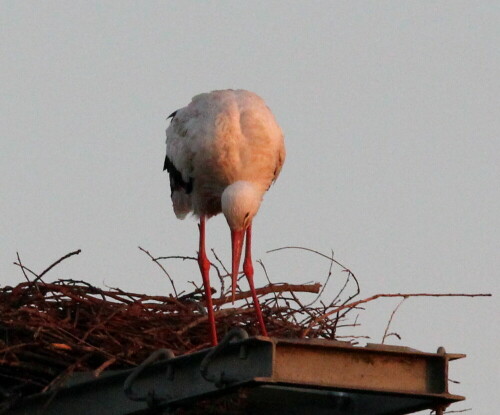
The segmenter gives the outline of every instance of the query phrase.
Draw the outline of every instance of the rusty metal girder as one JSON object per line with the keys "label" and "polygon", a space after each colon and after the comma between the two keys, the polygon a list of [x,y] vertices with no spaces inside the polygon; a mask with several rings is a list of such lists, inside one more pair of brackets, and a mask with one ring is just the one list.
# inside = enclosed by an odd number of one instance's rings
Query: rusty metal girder
{"label": "rusty metal girder", "polygon": [[[466,355],[446,353],[442,347],[435,353],[425,353],[410,348],[370,344],[365,347],[357,347],[345,342],[311,339],[278,339],[257,336],[232,342],[228,338],[217,347],[182,356],[172,358],[168,351],[161,351],[136,369],[110,373],[97,379],[80,381],[61,389],[53,396],[48,393],[29,398],[7,412],[7,414],[84,415],[95,413],[110,415],[129,415],[143,413],[161,414],[163,410],[173,411],[178,407],[190,408],[197,403],[226,398],[235,400],[243,411],[224,412],[220,413],[276,414],[274,413],[329,415],[403,415],[426,409],[442,408],[465,398],[448,393],[448,362]],[[167,358],[157,363],[152,362],[158,357]]]}

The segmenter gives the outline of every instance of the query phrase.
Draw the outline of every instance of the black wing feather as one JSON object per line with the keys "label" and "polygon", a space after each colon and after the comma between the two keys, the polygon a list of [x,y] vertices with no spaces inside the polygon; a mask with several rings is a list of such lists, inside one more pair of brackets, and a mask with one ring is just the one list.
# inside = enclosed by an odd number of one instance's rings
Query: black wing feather
{"label": "black wing feather", "polygon": [[170,179],[170,183],[171,193],[175,191],[184,190],[188,194],[192,193],[193,187],[193,178],[191,177],[188,182],[184,181],[181,173],[175,166],[172,162],[167,155],[165,158],[163,170],[167,170],[169,174]]}

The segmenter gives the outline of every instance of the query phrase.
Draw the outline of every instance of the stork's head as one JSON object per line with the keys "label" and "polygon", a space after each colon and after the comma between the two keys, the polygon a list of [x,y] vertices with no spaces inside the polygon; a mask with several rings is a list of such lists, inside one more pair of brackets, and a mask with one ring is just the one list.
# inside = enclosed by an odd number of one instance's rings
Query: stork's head
{"label": "stork's head", "polygon": [[222,194],[221,203],[222,211],[232,231],[242,231],[246,229],[256,214],[260,206],[262,198],[262,194],[256,186],[249,182],[245,181],[237,181],[226,188]]}
{"label": "stork's head", "polygon": [[234,298],[240,261],[245,232],[250,225],[260,206],[263,193],[252,183],[245,181],[239,181],[232,184],[225,189],[222,195],[221,201],[222,211],[227,221],[231,231],[232,251],[232,299],[234,304]]}

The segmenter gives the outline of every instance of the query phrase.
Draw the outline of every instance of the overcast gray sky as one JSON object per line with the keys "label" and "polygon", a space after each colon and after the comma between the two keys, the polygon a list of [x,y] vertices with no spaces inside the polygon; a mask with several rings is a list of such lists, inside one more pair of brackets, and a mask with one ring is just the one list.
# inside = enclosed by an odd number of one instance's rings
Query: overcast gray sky
{"label": "overcast gray sky", "polygon": [[[17,284],[23,278],[13,263],[17,250],[26,264],[38,272],[66,253],[81,247],[83,253],[61,264],[50,276],[83,279],[90,283],[158,294],[169,294],[169,283],[138,248],[139,244],[156,255],[192,255],[196,253],[198,233],[195,220],[177,221],[171,209],[167,175],[162,172],[166,116],[189,101],[194,94],[217,89],[244,87],[264,97],[285,133],[288,156],[280,178],[266,197],[254,224],[254,258],[264,260],[274,281],[324,281],[329,263],[302,252],[265,253],[270,249],[291,244],[331,252],[360,278],[364,297],[381,292],[498,292],[500,211],[499,75],[500,71],[500,3],[496,1],[416,1],[336,2],[330,1],[108,2],[0,1],[0,156],[1,214],[0,267],[2,284]],[[410,299],[402,305],[391,326],[403,337],[390,342],[433,352],[442,344],[450,352],[468,353],[467,359],[452,363],[450,376],[462,383],[449,385],[452,393],[467,395],[468,400],[453,409],[473,408],[473,414],[493,413],[498,407],[498,300],[492,299]],[[359,334],[368,334],[379,343],[389,316],[397,301],[381,300],[362,313]],[[208,242],[226,262],[230,255],[229,233],[223,217],[208,221]],[[200,280],[196,264],[167,263],[179,287],[188,287],[187,280]],[[266,284],[261,268],[257,268],[256,285]]]}

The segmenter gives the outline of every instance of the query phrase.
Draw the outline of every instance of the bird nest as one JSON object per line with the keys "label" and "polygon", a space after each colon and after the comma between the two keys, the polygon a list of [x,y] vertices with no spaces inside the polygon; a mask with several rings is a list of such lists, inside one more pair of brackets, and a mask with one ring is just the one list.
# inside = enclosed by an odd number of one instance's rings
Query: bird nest
{"label": "bird nest", "polygon": [[[167,259],[196,260],[192,257],[155,257],[141,248],[161,269],[170,280],[173,293],[167,296],[150,295],[126,292],[117,288],[99,288],[82,281],[63,279],[46,282],[46,274],[61,261],[81,251],[76,251],[66,255],[38,274],[23,265],[18,257],[16,264],[22,269],[25,280],[14,287],[0,287],[0,410],[21,398],[37,393],[57,390],[74,372],[85,372],[97,378],[105,371],[131,368],[138,365],[154,351],[160,348],[171,349],[176,356],[191,353],[210,346],[208,321],[202,288],[195,284],[190,292],[178,292],[162,261]],[[354,299],[359,295],[359,284],[352,272],[330,256],[303,248],[297,248],[313,252],[329,260],[330,268],[323,284],[311,283],[300,285],[271,283],[256,290],[269,336],[283,338],[310,338],[339,339],[338,329],[358,326],[357,319],[348,319],[348,313],[359,308],[361,304],[383,297],[442,296],[482,296],[486,294],[380,294],[361,300]],[[250,292],[237,292],[235,305],[231,304],[230,287],[225,288],[231,277],[214,252],[213,264],[220,281],[218,293],[213,290],[216,323],[219,339],[233,327],[241,327],[251,335],[259,334]],[[325,301],[325,288],[336,270],[340,271],[335,277],[343,278],[336,293],[329,293],[330,301]],[[356,337],[348,334],[341,339],[356,343]],[[384,337],[397,334],[388,332],[390,319]]]}
{"label": "bird nest", "polygon": [[[210,346],[208,321],[205,308],[203,290],[195,285],[190,292],[178,293],[171,278],[173,293],[167,296],[148,295],[128,292],[115,288],[102,289],[82,281],[59,279],[52,282],[45,282],[47,272],[62,260],[81,252],[77,251],[65,256],[37,275],[18,260],[16,264],[22,269],[25,280],[14,287],[8,286],[0,288],[0,396],[4,399],[18,398],[58,388],[74,372],[87,372],[98,378],[103,371],[135,367],[158,348],[170,348],[176,355],[188,354]],[[270,283],[257,291],[269,336],[293,339],[304,336],[304,328],[339,304],[339,299],[327,305],[320,302],[320,283],[298,285]],[[250,292],[237,292],[235,305],[231,304],[229,288],[224,286],[229,274],[216,256],[213,265],[220,279],[220,292],[214,293],[214,305],[219,339],[234,326],[244,328],[250,335],[259,334]],[[330,315],[313,326],[306,336],[334,339],[340,321],[345,320],[345,312]],[[169,276],[160,259],[143,250]],[[315,297],[308,304],[304,304],[305,293]],[[196,258],[182,257],[183,260]]]}

